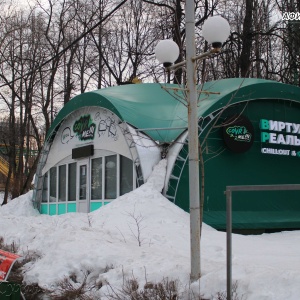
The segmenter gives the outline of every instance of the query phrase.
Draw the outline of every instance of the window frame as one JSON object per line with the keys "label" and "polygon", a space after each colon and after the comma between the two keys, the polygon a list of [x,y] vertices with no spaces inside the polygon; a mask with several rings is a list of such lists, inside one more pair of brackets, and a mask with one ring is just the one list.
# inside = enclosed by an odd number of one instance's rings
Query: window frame
{"label": "window frame", "polygon": [[[107,153],[95,155],[95,157],[90,157],[89,162],[88,169],[89,183],[88,188],[90,192],[89,197],[90,203],[94,202],[100,202],[104,205],[113,201],[120,196],[121,188],[121,162],[122,156],[132,161],[132,190],[136,189],[137,185],[137,177],[135,165],[133,161],[129,158],[117,153],[105,151]],[[44,175],[44,177],[47,176],[47,201],[41,202],[43,205],[48,204],[76,203],[79,201],[79,197],[77,189],[76,185],[76,200],[69,200],[69,180],[70,164],[76,163],[76,181],[79,175],[77,172],[77,163],[81,161],[81,159],[77,159],[75,160],[68,157],[62,161],[58,164],[50,168]],[[106,172],[105,168],[106,160],[110,156],[116,156],[116,197],[108,200],[105,196],[106,188],[105,178]],[[92,187],[92,160],[101,158],[102,162],[102,195],[101,199],[92,199],[91,191]],[[59,199],[59,190],[60,186],[59,177],[59,171],[61,166],[65,166],[66,170],[65,188],[66,194],[65,200],[61,201]],[[50,201],[50,185],[51,177],[50,170],[56,167],[56,188],[55,192],[56,196],[54,201]],[[43,189],[42,194],[44,191],[44,184]],[[83,160],[87,158],[82,159]]]}

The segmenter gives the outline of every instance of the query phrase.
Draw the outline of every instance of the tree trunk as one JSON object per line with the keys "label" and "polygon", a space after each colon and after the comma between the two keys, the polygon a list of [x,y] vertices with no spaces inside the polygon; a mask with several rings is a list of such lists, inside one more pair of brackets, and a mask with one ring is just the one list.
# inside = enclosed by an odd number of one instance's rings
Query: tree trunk
{"label": "tree trunk", "polygon": [[239,61],[240,71],[241,77],[247,77],[248,75],[250,64],[251,53],[252,43],[252,31],[253,9],[253,0],[246,0],[246,9],[244,21],[243,25],[242,44],[242,50]]}

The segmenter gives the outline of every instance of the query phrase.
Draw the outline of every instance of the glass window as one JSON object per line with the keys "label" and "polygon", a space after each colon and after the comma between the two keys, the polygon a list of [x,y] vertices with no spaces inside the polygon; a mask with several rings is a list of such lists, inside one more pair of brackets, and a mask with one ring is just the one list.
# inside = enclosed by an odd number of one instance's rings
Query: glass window
{"label": "glass window", "polygon": [[57,178],[57,174],[56,167],[52,167],[50,170],[50,198],[50,202],[55,202],[56,200],[56,192]]}
{"label": "glass window", "polygon": [[86,187],[87,179],[87,165],[82,165],[80,166],[79,175],[79,181],[80,179],[79,185],[80,189],[79,190],[79,200],[85,200],[87,195],[87,185]]}
{"label": "glass window", "polygon": [[102,158],[100,157],[101,158],[92,159],[91,181],[91,199],[93,200],[98,199],[102,199]]}
{"label": "glass window", "polygon": [[66,201],[66,165],[62,165],[60,166],[59,167],[59,184],[58,195],[59,201]]}
{"label": "glass window", "polygon": [[140,165],[139,165],[137,166],[136,167],[136,175],[137,173],[136,183],[138,187],[142,185],[143,184],[144,184],[143,176],[142,174],[142,170]]}
{"label": "glass window", "polygon": [[105,198],[108,199],[115,199],[117,196],[117,165],[116,161],[117,157],[116,155],[111,155],[113,156],[107,156],[105,159]]}
{"label": "glass window", "polygon": [[43,183],[42,198],[42,202],[48,202],[48,172],[46,172],[43,179]]}
{"label": "glass window", "polygon": [[133,190],[133,162],[129,158],[122,156],[120,156],[120,195],[122,195],[129,192]]}
{"label": "glass window", "polygon": [[68,200],[71,201],[76,201],[76,176],[77,172],[76,167],[77,169],[77,164],[75,163],[71,163],[69,164],[68,175]]}

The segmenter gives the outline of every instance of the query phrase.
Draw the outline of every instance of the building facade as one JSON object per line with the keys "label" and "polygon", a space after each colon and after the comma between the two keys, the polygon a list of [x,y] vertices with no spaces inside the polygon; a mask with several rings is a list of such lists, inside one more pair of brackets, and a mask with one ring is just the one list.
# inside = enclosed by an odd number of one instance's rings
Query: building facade
{"label": "building facade", "polygon": [[[71,100],[60,112],[49,130],[37,172],[34,197],[33,201],[42,213],[53,215],[71,212],[89,212],[136,188],[146,181],[153,167],[162,158],[166,157],[168,161],[167,174],[163,193],[169,199],[184,210],[189,211],[188,182],[188,147],[187,112],[183,91],[174,85],[146,84],[113,87],[80,95]],[[199,95],[199,138],[204,169],[200,168],[205,184],[199,183],[204,190],[204,222],[218,229],[226,229],[226,203],[224,193],[227,185],[299,184],[300,150],[300,88],[267,80],[253,79],[226,79],[204,84]],[[252,192],[235,194],[233,198],[233,229],[287,229],[300,228],[300,191],[283,191],[281,192]]]}

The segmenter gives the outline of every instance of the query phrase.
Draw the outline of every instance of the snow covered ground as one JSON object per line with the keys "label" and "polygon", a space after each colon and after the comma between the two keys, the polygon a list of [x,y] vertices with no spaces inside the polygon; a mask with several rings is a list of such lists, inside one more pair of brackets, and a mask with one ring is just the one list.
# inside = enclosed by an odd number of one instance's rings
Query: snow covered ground
{"label": "snow covered ground", "polygon": [[[43,287],[54,287],[58,281],[75,273],[80,280],[88,269],[91,273],[88,278],[91,282],[102,283],[102,288],[97,291],[98,299],[106,299],[109,284],[116,289],[121,288],[124,278],[136,278],[141,287],[147,282],[159,282],[164,278],[178,280],[182,299],[188,299],[187,291],[192,289],[194,296],[199,294],[208,299],[216,299],[218,292],[226,291],[226,234],[215,230],[204,224],[201,245],[202,276],[200,282],[190,284],[189,279],[190,268],[189,215],[163,197],[160,192],[163,186],[166,169],[166,161],[162,160],[155,168],[147,183],[132,192],[120,197],[111,203],[90,214],[73,213],[57,216],[40,215],[31,205],[31,192],[11,201],[0,209],[0,235],[4,238],[6,243],[16,242],[20,247],[19,253],[24,256],[29,251],[36,251],[41,256],[36,262],[25,265],[25,279],[27,283],[37,283]],[[258,300],[296,300],[300,299],[300,231],[294,231],[254,236],[233,235],[233,281],[237,281],[239,299]]]}

